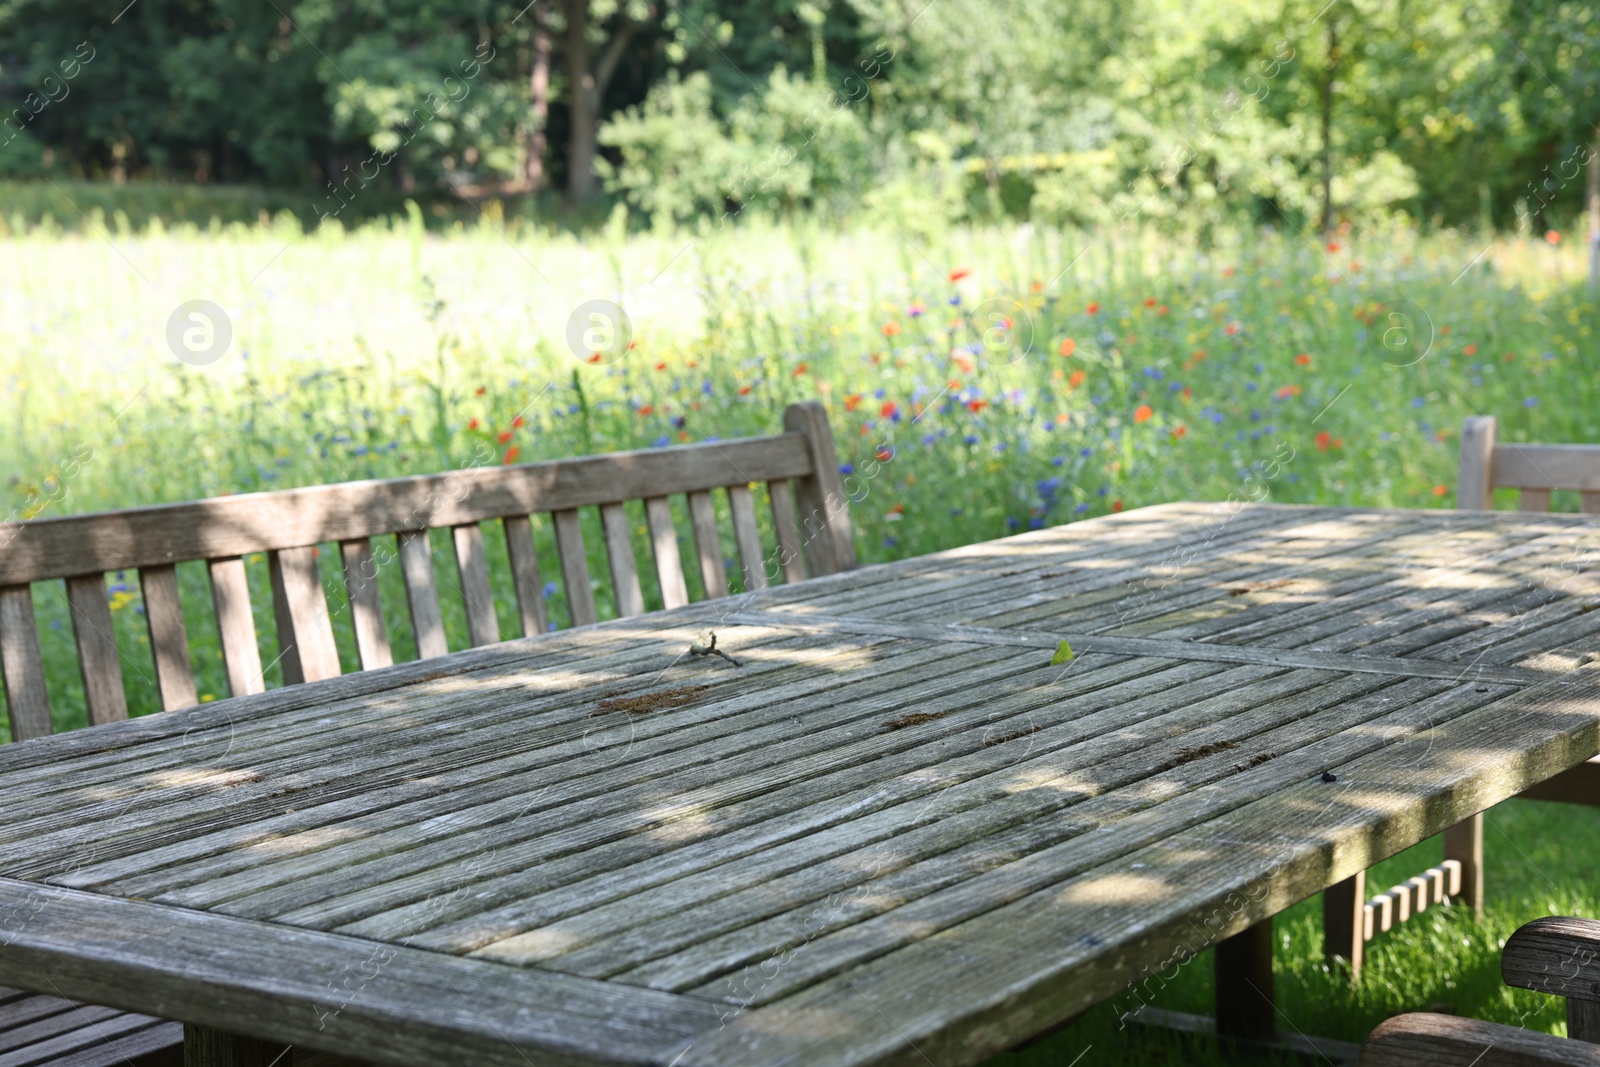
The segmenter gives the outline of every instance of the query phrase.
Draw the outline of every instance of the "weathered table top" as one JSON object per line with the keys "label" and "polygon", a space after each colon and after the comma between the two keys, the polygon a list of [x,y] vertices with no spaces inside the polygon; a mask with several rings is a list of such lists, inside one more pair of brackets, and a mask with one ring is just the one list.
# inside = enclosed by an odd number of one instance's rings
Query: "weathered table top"
{"label": "weathered table top", "polygon": [[[1151,508],[755,594],[0,748],[0,982],[392,1063],[751,1065],[976,1062],[1480,809],[1593,755],[1600,747],[1600,593],[1593,573],[1600,527],[1574,516],[1178,504]],[[741,665],[685,653],[707,627]],[[1050,664],[1063,637],[1077,658]]]}

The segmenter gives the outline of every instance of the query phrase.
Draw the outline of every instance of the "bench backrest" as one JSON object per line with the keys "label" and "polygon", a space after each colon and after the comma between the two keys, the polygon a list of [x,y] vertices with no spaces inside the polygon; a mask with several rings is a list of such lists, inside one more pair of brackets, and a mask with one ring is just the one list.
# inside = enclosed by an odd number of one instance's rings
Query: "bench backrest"
{"label": "bench backrest", "polygon": [[1526,512],[1549,512],[1551,490],[1579,491],[1583,513],[1600,514],[1600,445],[1559,445],[1498,443],[1496,421],[1491,415],[1466,418],[1462,432],[1458,479],[1457,508],[1476,510],[1493,510],[1493,490],[1498,487],[1519,489],[1519,510]]}
{"label": "bench backrest", "polygon": [[[470,639],[474,647],[501,641],[480,522],[500,521],[524,636],[548,629],[544,587],[529,515],[550,513],[571,620],[578,626],[597,619],[579,508],[598,507],[615,604],[624,617],[645,610],[625,502],[642,499],[664,607],[680,607],[689,600],[668,496],[686,494],[703,586],[709,598],[729,593],[711,492],[725,490],[746,589],[806,576],[834,573],[855,566],[854,542],[832,437],[823,406],[813,401],[786,408],[782,435],[384,480],[326,485],[95,514],[0,524],[0,663],[13,740],[50,734],[50,708],[30,583],[64,578],[90,724],[127,718],[119,651],[113,637],[106,572],[138,571],[161,708],[168,711],[198,702],[174,564],[205,560],[228,685],[233,696],[265,689],[244,564],[246,554],[266,553],[285,684],[333,677],[341,671],[327,601],[317,571],[317,545],[339,546],[360,668],[387,666],[393,661],[375,579],[386,555],[398,556],[419,658],[448,652],[427,530],[450,528]],[[770,555],[762,549],[751,484],[767,483],[778,545]],[[396,550],[375,552],[373,538],[396,534]]]}

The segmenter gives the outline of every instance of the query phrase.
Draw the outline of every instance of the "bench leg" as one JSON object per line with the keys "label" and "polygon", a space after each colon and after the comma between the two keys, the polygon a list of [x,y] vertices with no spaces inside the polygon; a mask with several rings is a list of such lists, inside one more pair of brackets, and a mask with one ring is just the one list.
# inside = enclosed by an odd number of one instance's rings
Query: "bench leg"
{"label": "bench leg", "polygon": [[1359,977],[1364,962],[1366,886],[1364,870],[1328,888],[1323,893],[1324,956],[1331,969],[1342,970],[1352,980]]}
{"label": "bench leg", "polygon": [[266,1041],[202,1027],[186,1024],[184,1028],[184,1067],[292,1067],[292,1049],[281,1042]]}
{"label": "bench leg", "polygon": [[1445,830],[1443,837],[1445,859],[1455,859],[1461,863],[1461,891],[1458,897],[1458,903],[1470,908],[1473,919],[1482,921],[1483,913],[1483,848],[1484,816],[1481,812]]}
{"label": "bench leg", "polygon": [[1276,1032],[1276,1016],[1272,967],[1273,947],[1273,921],[1269,917],[1239,933],[1217,943],[1214,950],[1216,1031],[1219,1037],[1255,1041],[1270,1041]]}

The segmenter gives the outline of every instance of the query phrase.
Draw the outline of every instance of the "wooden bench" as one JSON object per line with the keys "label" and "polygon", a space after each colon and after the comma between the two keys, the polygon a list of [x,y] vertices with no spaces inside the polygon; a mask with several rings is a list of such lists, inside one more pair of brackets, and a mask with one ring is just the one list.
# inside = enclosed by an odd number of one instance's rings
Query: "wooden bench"
{"label": "wooden bench", "polygon": [[1502,952],[1502,977],[1508,985],[1566,997],[1569,1035],[1566,1039],[1511,1026],[1430,1013],[1410,1013],[1390,1019],[1374,1030],[1363,1047],[1359,1064],[1368,1067],[1600,1067],[1600,921],[1552,916],[1526,924],[1509,938]]}
{"label": "wooden bench", "polygon": [[[389,666],[393,658],[377,577],[392,562],[399,566],[419,659],[449,651],[427,530],[449,529],[471,645],[501,641],[481,522],[501,525],[522,634],[543,633],[550,624],[530,515],[549,514],[569,616],[576,626],[598,621],[580,509],[597,508],[616,613],[625,617],[645,611],[627,503],[641,500],[662,606],[688,604],[689,593],[669,496],[685,494],[701,587],[708,599],[729,594],[713,492],[724,492],[746,590],[853,568],[856,560],[846,494],[825,412],[816,401],[789,406],[781,435],[387,480],[321,486],[0,525],[0,668],[12,739],[20,741],[50,735],[55,727],[36,620],[34,583],[64,581],[89,725],[128,718],[121,649],[115,640],[106,573],[137,570],[160,708],[166,712],[198,703],[175,565],[204,560],[229,693],[236,696],[264,691],[265,677],[246,577],[245,556],[266,553],[283,681],[288,684],[334,677],[342,670],[328,603],[316,562],[320,546],[338,553],[360,669]],[[177,1024],[0,988],[0,1064],[68,1063],[81,1067],[170,1060],[183,1035]],[[764,550],[752,486],[766,484],[776,547]]]}
{"label": "wooden bench", "polygon": [[[1360,973],[1366,941],[1433,905],[1449,900],[1471,909],[1474,916],[1481,919],[1483,903],[1483,816],[1482,812],[1444,832],[1444,862],[1380,895],[1367,898],[1364,872],[1328,889],[1324,895],[1325,955],[1352,975]],[[1548,512],[1553,490],[1577,491],[1583,513],[1600,515],[1600,445],[1558,445],[1498,443],[1496,421],[1490,416],[1466,418],[1461,437],[1456,506],[1466,510],[1493,510],[1495,488],[1518,489],[1518,509],[1524,512]],[[1600,760],[1598,756],[1520,794],[1522,798],[1600,805]]]}

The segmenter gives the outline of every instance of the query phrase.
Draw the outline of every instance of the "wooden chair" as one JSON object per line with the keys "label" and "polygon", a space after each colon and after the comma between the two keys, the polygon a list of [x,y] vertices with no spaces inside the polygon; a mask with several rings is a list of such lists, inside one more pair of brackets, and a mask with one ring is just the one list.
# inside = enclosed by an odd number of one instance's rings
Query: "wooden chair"
{"label": "wooden chair", "polygon": [[[1444,862],[1377,897],[1366,897],[1365,871],[1327,890],[1324,895],[1325,955],[1354,975],[1361,970],[1366,940],[1446,899],[1470,908],[1475,918],[1481,918],[1483,903],[1483,816],[1481,812],[1444,832]],[[1497,424],[1491,416],[1466,418],[1462,431],[1456,507],[1468,510],[1492,510],[1495,488],[1518,489],[1520,512],[1549,512],[1552,490],[1579,491],[1583,513],[1600,515],[1600,445],[1553,445],[1497,443]],[[1600,760],[1598,756],[1520,794],[1524,798],[1600,805]]]}
{"label": "wooden chair", "polygon": [[1413,1013],[1395,1017],[1375,1028],[1364,1045],[1359,1061],[1360,1067],[1600,1067],[1600,921],[1552,916],[1526,924],[1508,939],[1502,954],[1502,979],[1509,985],[1566,997],[1569,1035],[1567,1039],[1505,1025],[1430,1013]]}
{"label": "wooden chair", "polygon": [[[449,528],[470,641],[476,647],[501,640],[481,523],[495,520],[502,528],[523,635],[545,632],[549,618],[529,515],[549,512],[569,614],[575,626],[598,618],[579,509],[597,507],[617,614],[628,617],[645,611],[626,502],[642,500],[662,603],[675,608],[689,601],[669,495],[686,494],[702,587],[709,599],[729,592],[712,493],[725,491],[746,590],[761,589],[780,577],[784,582],[850,569],[857,562],[846,497],[825,410],[816,401],[789,406],[782,435],[379,481],[339,484],[0,525],[0,667],[12,739],[20,741],[50,735],[54,725],[30,583],[65,582],[89,725],[127,719],[128,707],[106,585],[106,572],[137,570],[161,710],[169,711],[198,703],[175,564],[205,560],[229,692],[241,696],[266,688],[243,557],[266,553],[283,678],[287,685],[337,676],[341,668],[326,596],[317,568],[318,546],[338,547],[360,669],[388,666],[393,660],[376,578],[382,565],[398,560],[420,659],[448,652],[427,530]],[[109,1067],[145,1056],[158,1063],[182,1042],[177,1024],[0,988],[0,1063]],[[764,553],[751,485],[767,484],[777,548]]]}

